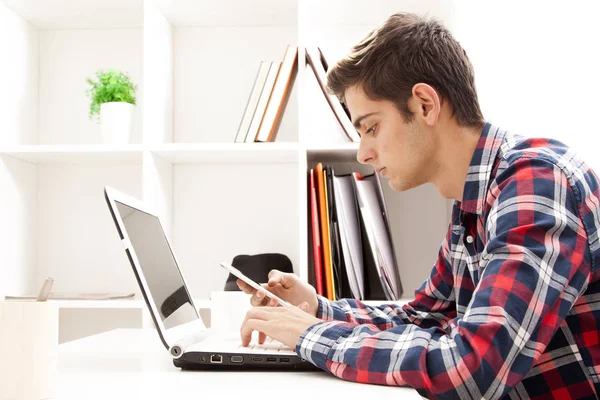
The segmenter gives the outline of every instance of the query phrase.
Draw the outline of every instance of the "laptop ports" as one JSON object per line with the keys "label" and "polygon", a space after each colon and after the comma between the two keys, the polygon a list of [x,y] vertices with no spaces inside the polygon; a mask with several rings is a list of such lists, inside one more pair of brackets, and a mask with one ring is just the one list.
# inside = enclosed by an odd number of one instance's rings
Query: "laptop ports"
{"label": "laptop ports", "polygon": [[211,355],[210,360],[211,363],[219,364],[222,363],[223,360],[221,355]]}
{"label": "laptop ports", "polygon": [[278,360],[282,363],[290,363],[291,359],[290,361],[290,358],[285,358],[283,357]]}
{"label": "laptop ports", "polygon": [[243,361],[243,356],[231,356],[230,359],[231,362],[234,363],[242,363]]}
{"label": "laptop ports", "polygon": [[260,357],[252,357],[252,361],[255,362],[264,362],[264,358]]}
{"label": "laptop ports", "polygon": [[273,363],[277,362],[277,358],[275,357],[267,357],[266,360],[268,363]]}

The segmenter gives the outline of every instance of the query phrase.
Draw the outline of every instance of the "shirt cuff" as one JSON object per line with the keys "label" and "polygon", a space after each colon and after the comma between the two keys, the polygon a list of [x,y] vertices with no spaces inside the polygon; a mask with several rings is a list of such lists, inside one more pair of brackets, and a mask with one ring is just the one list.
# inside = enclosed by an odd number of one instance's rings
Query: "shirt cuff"
{"label": "shirt cuff", "polygon": [[326,298],[320,295],[317,295],[318,303],[318,308],[316,317],[325,321],[333,320],[333,309],[330,301]]}
{"label": "shirt cuff", "polygon": [[319,322],[311,326],[300,336],[295,349],[296,352],[301,358],[310,362],[319,368],[328,371],[327,363],[329,359],[329,355],[331,350],[340,338],[349,336],[352,332],[356,324],[340,321],[333,320],[331,321]]}

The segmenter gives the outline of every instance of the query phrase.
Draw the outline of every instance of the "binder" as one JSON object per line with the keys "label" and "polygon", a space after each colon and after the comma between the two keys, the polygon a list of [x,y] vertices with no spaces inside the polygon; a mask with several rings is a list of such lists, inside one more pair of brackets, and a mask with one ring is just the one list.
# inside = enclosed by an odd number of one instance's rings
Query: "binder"
{"label": "binder", "polygon": [[324,296],[325,294],[323,279],[323,260],[321,236],[319,218],[319,211],[317,191],[317,186],[314,169],[310,169],[310,194],[311,216],[313,255],[315,278],[315,289],[319,295]]}
{"label": "binder", "polygon": [[320,206],[319,210],[321,227],[321,240],[323,251],[323,262],[325,274],[325,289],[326,297],[330,300],[335,300],[335,292],[331,253],[331,248],[329,228],[329,223],[326,188],[325,181],[326,180],[324,168],[322,163],[318,163],[316,167],[316,171],[318,187],[319,204]]}
{"label": "binder", "polygon": [[363,260],[363,255],[362,244],[363,238],[360,227],[360,217],[352,175],[348,174],[339,176],[334,174],[333,177],[336,202],[336,210],[345,269],[348,279],[348,283],[351,295],[354,299],[365,300],[365,264]]}
{"label": "binder", "polygon": [[354,180],[356,187],[359,206],[365,231],[369,246],[369,254],[371,263],[370,267],[375,269],[381,286],[387,300],[396,300],[400,298],[403,292],[398,273],[398,269],[388,217],[380,181],[377,174],[373,174],[363,177],[357,173],[353,173]]}
{"label": "binder", "polygon": [[328,210],[331,249],[332,267],[333,272],[335,296],[337,299],[352,296],[349,286],[349,280],[345,264],[346,264],[343,253],[339,227],[339,223],[337,209],[337,202],[334,188],[333,169],[330,165],[325,167],[326,181],[326,187]]}

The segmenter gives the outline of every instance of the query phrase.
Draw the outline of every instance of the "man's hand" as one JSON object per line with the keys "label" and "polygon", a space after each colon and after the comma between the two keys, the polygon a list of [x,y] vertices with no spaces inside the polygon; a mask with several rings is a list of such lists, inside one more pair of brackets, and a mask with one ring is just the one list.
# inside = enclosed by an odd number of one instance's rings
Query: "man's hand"
{"label": "man's hand", "polygon": [[240,330],[243,347],[248,345],[251,341],[252,331],[259,331],[259,342],[262,343],[265,335],[273,339],[281,342],[290,348],[295,349],[296,344],[304,331],[314,324],[322,321],[304,311],[309,308],[306,302],[297,307],[254,307],[248,311]]}
{"label": "man's hand", "polygon": [[[307,313],[315,317],[318,310],[318,301],[315,289],[306,282],[301,281],[298,276],[292,273],[286,273],[276,270],[271,270],[268,275],[268,283],[262,285],[265,291],[270,291],[282,299],[294,305],[299,305],[305,302],[308,304]],[[251,302],[253,306],[277,306],[277,300],[272,300],[260,291],[256,290],[242,281],[238,279],[237,283],[241,290],[248,294],[252,294]]]}

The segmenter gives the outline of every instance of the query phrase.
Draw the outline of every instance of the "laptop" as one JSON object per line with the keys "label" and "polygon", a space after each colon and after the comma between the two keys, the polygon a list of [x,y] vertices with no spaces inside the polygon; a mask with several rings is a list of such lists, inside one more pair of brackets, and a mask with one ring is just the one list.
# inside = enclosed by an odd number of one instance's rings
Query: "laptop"
{"label": "laptop", "polygon": [[242,346],[239,332],[224,333],[205,326],[193,301],[170,243],[164,231],[159,217],[142,202],[106,185],[104,189],[105,198],[117,231],[161,341],[171,356],[175,366],[184,369],[221,369],[238,370],[242,369],[313,370],[318,369],[314,365],[298,356],[293,349],[269,338],[261,346],[254,338],[249,346]]}

